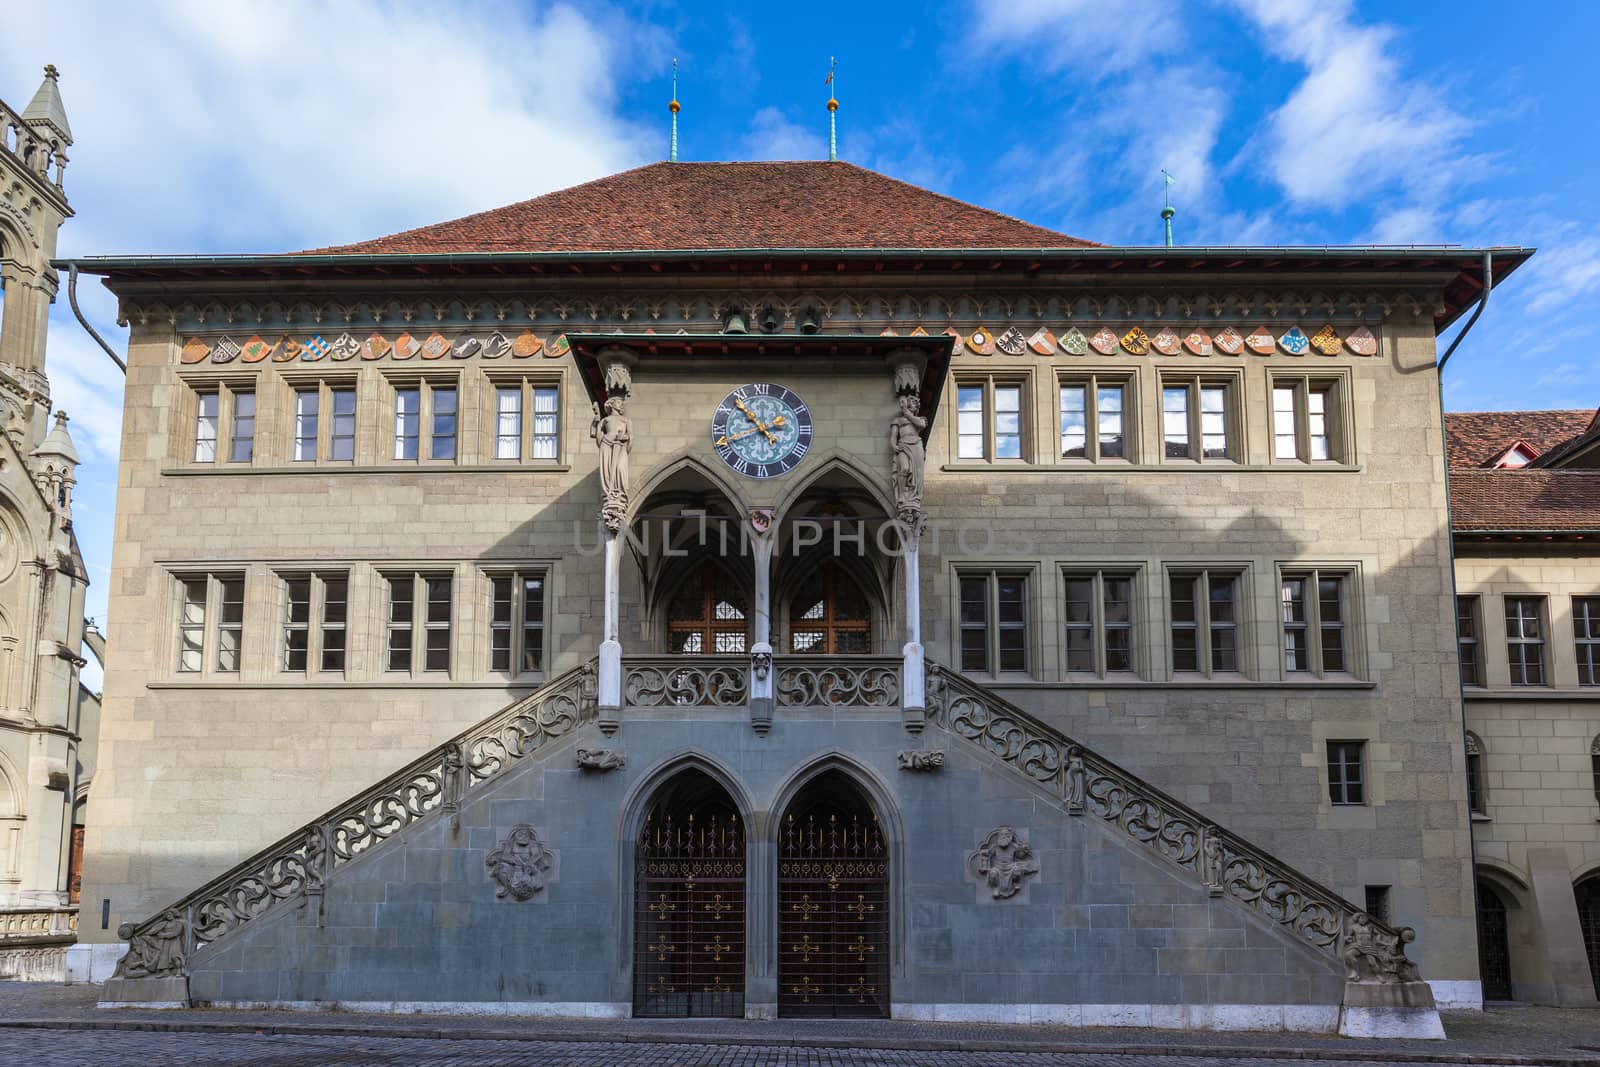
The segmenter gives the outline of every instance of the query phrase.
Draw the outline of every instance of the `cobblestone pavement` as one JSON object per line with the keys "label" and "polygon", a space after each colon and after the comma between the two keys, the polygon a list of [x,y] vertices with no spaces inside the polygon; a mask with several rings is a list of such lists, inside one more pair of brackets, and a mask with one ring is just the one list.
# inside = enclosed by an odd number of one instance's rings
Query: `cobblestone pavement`
{"label": "cobblestone pavement", "polygon": [[325,1065],[404,1065],[408,1067],[665,1067],[1121,1067],[1155,1062],[1166,1067],[1262,1067],[1375,1066],[1381,1061],[1248,1059],[1201,1055],[1180,1057],[1114,1053],[989,1053],[789,1048],[785,1047],[445,1040],[281,1035],[234,1035],[31,1029],[0,1031],[0,1062],[12,1064],[49,1064],[53,1067],[117,1067],[121,1065],[217,1064],[232,1067],[321,1067]]}
{"label": "cobblestone pavement", "polygon": [[[1297,1060],[1412,1062],[1527,1062],[1600,1064],[1600,1011],[1497,1005],[1484,1012],[1445,1013],[1445,1042],[1362,1041],[1317,1034],[1181,1032],[1124,1028],[1073,1028],[881,1021],[585,1020],[202,1009],[181,1011],[99,1010],[99,986],[0,982],[0,1064],[35,1062],[42,1049],[56,1063],[171,1063],[276,1064],[345,1063],[624,1065],[803,1067],[845,1065],[958,1067],[970,1064],[1030,1066],[1153,1063],[1182,1067],[1189,1063]],[[138,1026],[187,1032],[132,1032]]]}

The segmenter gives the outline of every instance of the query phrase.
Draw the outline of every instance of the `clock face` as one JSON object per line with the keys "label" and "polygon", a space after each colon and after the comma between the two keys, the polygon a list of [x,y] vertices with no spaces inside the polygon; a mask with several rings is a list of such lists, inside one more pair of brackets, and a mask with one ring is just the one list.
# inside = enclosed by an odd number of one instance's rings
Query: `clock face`
{"label": "clock face", "polygon": [[713,417],[711,435],[714,448],[725,463],[740,474],[757,478],[778,477],[794,468],[805,456],[812,444],[813,425],[809,409],[797,395],[784,387],[767,383],[755,383],[737,388],[720,403]]}

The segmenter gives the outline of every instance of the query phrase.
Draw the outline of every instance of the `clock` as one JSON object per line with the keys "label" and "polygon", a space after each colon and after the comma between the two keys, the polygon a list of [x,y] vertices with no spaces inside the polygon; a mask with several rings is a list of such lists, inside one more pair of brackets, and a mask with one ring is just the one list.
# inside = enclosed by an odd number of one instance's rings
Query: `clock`
{"label": "clock", "polygon": [[725,464],[742,475],[757,478],[777,477],[791,471],[804,457],[812,445],[813,427],[810,410],[796,394],[784,387],[768,383],[754,383],[734,389],[718,406],[712,418],[711,437],[714,448]]}

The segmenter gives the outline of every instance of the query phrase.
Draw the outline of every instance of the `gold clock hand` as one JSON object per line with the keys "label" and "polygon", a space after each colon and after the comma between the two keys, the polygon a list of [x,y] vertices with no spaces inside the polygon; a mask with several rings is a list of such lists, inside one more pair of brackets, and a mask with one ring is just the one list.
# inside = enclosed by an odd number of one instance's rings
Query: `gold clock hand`
{"label": "gold clock hand", "polygon": [[[764,427],[758,426],[749,430],[732,435],[724,435],[716,440],[716,444],[725,445],[733,441],[759,432],[765,434],[771,443],[776,443],[776,438]],[[786,424],[785,417],[780,415],[767,425],[774,427],[783,428]]]}
{"label": "gold clock hand", "polygon": [[746,417],[755,426],[759,429],[765,431],[766,427],[748,408],[742,400],[736,398],[735,402],[736,406]]}

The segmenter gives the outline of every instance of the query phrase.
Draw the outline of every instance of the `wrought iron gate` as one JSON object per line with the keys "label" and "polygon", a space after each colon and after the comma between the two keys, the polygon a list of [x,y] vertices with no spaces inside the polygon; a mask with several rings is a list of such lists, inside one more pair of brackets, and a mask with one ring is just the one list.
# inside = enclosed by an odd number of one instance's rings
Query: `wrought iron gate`
{"label": "wrought iron gate", "polygon": [[813,812],[798,820],[791,814],[786,821],[779,845],[779,1014],[785,1016],[888,1016],[890,980],[887,848],[878,822],[854,817],[846,824],[833,814],[821,819]]}
{"label": "wrought iron gate", "polygon": [[1575,892],[1582,935],[1591,971],[1591,976],[1596,988],[1600,990],[1600,876],[1592,876],[1578,885]]}
{"label": "wrought iron gate", "polygon": [[1487,1000],[1512,1000],[1506,907],[1494,890],[1481,881],[1478,884],[1478,936],[1480,960],[1480,975],[1483,986],[1483,997]]}
{"label": "wrought iron gate", "polygon": [[745,989],[745,888],[746,858],[744,828],[736,816],[712,816],[696,824],[693,816],[675,826],[670,816],[661,822],[647,821],[637,843],[634,944],[634,1015],[640,1017],[743,1017]]}

